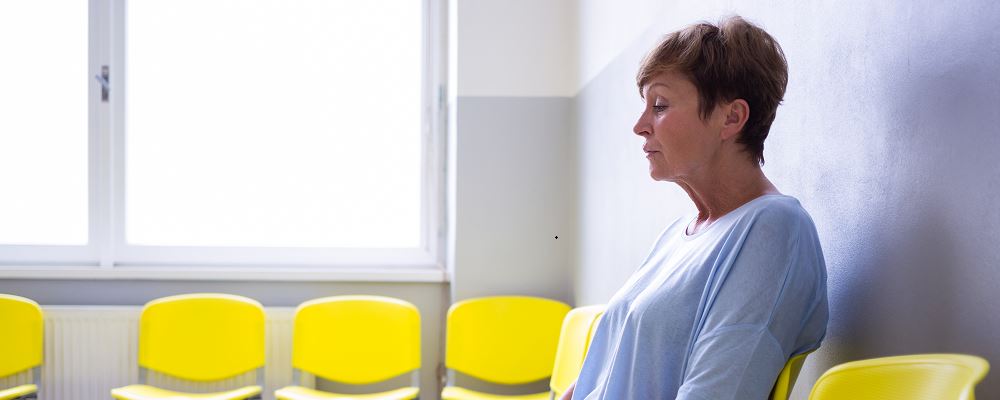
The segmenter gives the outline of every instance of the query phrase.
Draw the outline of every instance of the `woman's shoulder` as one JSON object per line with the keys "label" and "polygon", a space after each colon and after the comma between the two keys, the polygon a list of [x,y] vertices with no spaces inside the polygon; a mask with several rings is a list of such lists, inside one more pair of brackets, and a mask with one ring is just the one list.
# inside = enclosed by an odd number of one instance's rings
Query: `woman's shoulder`
{"label": "woman's shoulder", "polygon": [[[793,260],[799,271],[810,270],[821,272],[810,276],[819,277],[824,276],[825,265],[817,231],[811,217],[796,198],[784,195],[770,195],[766,198],[757,199],[742,218],[736,231],[742,239],[740,243],[740,254],[751,259],[772,260],[773,258]],[[775,272],[787,263],[773,263],[763,263],[777,268]],[[817,267],[812,269],[801,267],[807,264]],[[804,281],[813,282],[812,277]]]}
{"label": "woman's shoulder", "polygon": [[765,195],[753,200],[745,206],[740,219],[749,226],[755,226],[759,228],[771,228],[789,233],[796,232],[800,234],[815,235],[816,228],[810,215],[795,197],[781,194]]}
{"label": "woman's shoulder", "polygon": [[758,197],[747,204],[744,214],[753,216],[756,220],[768,222],[779,222],[796,223],[804,221],[812,222],[811,218],[808,213],[802,206],[798,199],[794,197],[782,194],[769,194]]}

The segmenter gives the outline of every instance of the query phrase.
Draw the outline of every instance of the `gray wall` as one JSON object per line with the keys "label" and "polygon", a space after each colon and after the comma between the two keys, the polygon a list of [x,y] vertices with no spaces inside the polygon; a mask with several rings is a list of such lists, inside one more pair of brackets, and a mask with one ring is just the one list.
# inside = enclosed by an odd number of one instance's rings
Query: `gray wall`
{"label": "gray wall", "polygon": [[[673,2],[641,39],[632,43],[580,91],[573,106],[578,127],[579,239],[575,251],[577,304],[605,302],[635,268],[659,230],[676,217],[692,209],[686,196],[672,184],[649,181],[639,139],[630,132],[640,109],[633,78],[640,58],[663,34],[702,19],[716,20],[727,13],[738,13],[764,26],[783,46],[790,64],[790,87],[765,147],[766,172],[783,192],[798,197],[816,221],[828,264],[831,319],[824,347],[809,359],[792,398],[803,399],[819,374],[835,364],[856,359],[907,353],[956,352],[977,354],[1000,366],[1000,290],[1000,212],[997,203],[1000,198],[1000,67],[1000,4],[984,1],[936,1],[874,2],[852,0],[837,2],[747,1],[734,8],[729,1]],[[978,387],[979,398],[1000,398],[1000,379],[995,372]],[[636,15],[650,10],[634,8]]]}
{"label": "gray wall", "polygon": [[572,300],[572,281],[569,260],[574,234],[571,223],[573,212],[570,146],[570,99],[562,97],[460,97],[458,101],[457,182],[455,248],[455,269],[452,279],[454,300],[458,301],[472,297],[505,294],[543,296],[567,302]]}
{"label": "gray wall", "polygon": [[455,186],[451,233],[454,237],[452,292],[454,301],[481,296],[511,294],[542,296],[568,302],[572,300],[572,268],[570,262],[574,237],[574,196],[571,101],[574,90],[573,43],[575,20],[573,10],[578,0],[488,0],[462,1],[452,0],[451,4],[457,23],[453,37],[454,65],[452,80],[455,97],[451,114],[453,157],[450,169]]}

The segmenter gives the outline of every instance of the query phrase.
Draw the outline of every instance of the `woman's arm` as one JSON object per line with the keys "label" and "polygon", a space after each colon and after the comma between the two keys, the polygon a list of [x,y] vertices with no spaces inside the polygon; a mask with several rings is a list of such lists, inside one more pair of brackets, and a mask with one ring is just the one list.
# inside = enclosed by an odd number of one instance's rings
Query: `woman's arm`
{"label": "woman's arm", "polygon": [[810,221],[793,213],[770,209],[760,215],[751,228],[728,270],[720,270],[717,292],[693,347],[677,399],[766,399],[779,371],[792,353],[807,347],[815,347],[822,338],[827,319],[824,262]]}

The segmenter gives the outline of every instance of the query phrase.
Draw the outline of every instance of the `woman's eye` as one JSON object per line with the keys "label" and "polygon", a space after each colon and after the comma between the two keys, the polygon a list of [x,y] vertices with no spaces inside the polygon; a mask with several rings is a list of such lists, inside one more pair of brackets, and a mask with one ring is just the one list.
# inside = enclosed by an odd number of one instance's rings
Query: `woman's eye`
{"label": "woman's eye", "polygon": [[665,111],[667,107],[666,105],[654,105],[652,108],[654,112],[658,112],[657,113]]}

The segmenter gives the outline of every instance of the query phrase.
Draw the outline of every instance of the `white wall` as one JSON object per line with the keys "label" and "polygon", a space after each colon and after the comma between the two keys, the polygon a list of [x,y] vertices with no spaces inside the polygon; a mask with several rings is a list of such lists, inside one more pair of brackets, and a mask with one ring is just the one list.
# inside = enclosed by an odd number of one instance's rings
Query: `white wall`
{"label": "white wall", "polygon": [[[749,1],[738,3],[720,1],[670,2],[664,10],[652,3],[630,2],[617,15],[656,16],[633,41],[617,40],[617,54],[586,82],[574,101],[577,129],[580,240],[575,253],[577,303],[605,302],[635,268],[662,227],[692,208],[684,193],[670,184],[650,181],[638,138],[630,130],[641,108],[633,79],[640,59],[663,34],[697,21],[737,13],[764,26],[782,45],[789,60],[790,80],[787,94],[765,147],[766,172],[783,192],[798,197],[816,221],[828,264],[831,319],[825,345],[809,359],[792,398],[803,399],[820,373],[835,364],[862,358],[921,352],[959,352],[977,354],[1000,364],[1000,316],[997,312],[1000,256],[1000,212],[995,204],[1000,197],[1000,108],[1000,30],[1000,4],[978,1],[838,2]],[[602,32],[632,23],[629,17],[605,18],[581,19],[579,32]],[[1000,398],[1000,379],[988,375],[978,393],[980,398]],[[580,15],[605,15],[608,4],[581,2]],[[601,64],[597,61],[582,61],[585,70]],[[581,39],[581,50],[591,43]]]}
{"label": "white wall", "polygon": [[670,3],[660,0],[620,0],[616,1],[598,0],[578,0],[575,29],[577,40],[577,79],[574,90],[575,94],[598,75],[606,66],[619,56],[623,49],[640,37],[657,19]]}
{"label": "white wall", "polygon": [[455,0],[458,22],[457,32],[458,58],[458,97],[566,97],[574,95],[577,86],[576,67],[575,0]]}

